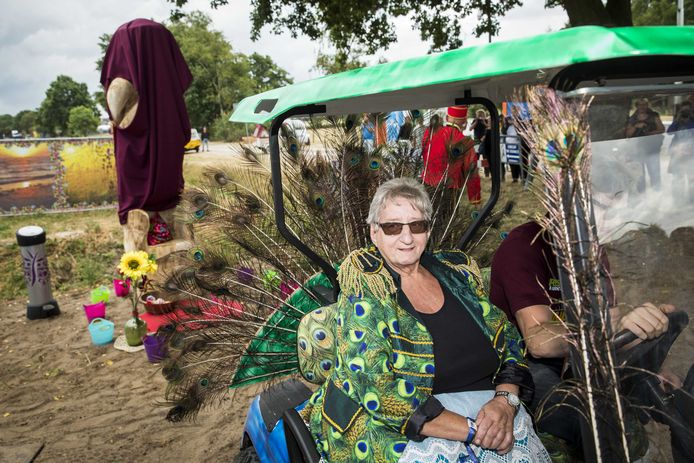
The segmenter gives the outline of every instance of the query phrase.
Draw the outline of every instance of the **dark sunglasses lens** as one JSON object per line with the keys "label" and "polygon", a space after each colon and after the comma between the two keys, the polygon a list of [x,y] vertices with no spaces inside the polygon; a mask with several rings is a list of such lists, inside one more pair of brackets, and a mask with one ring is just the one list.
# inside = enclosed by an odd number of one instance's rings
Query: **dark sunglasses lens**
{"label": "dark sunglasses lens", "polygon": [[415,234],[419,234],[424,233],[428,230],[428,223],[425,221],[417,221],[409,224],[410,229],[411,233]]}
{"label": "dark sunglasses lens", "polygon": [[401,233],[403,226],[403,224],[399,223],[384,223],[380,225],[383,231],[386,235],[395,235]]}

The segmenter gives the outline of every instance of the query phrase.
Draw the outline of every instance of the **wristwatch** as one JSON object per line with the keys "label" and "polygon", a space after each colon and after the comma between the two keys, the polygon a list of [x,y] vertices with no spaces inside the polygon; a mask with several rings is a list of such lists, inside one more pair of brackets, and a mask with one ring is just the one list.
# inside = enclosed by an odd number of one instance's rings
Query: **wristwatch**
{"label": "wristwatch", "polygon": [[518,396],[510,392],[506,391],[499,391],[495,392],[495,398],[500,396],[504,397],[509,405],[514,408],[514,411],[517,412],[520,406],[520,400]]}

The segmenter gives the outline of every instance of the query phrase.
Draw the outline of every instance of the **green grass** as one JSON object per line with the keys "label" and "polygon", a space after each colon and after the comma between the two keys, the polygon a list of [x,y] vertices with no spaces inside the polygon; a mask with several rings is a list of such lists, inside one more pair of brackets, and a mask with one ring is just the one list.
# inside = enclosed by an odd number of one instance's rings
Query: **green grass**
{"label": "green grass", "polygon": [[28,296],[23,275],[20,252],[14,236],[18,229],[27,225],[38,225],[46,230],[47,236],[46,248],[51,276],[52,288],[55,294],[75,290],[87,290],[102,284],[108,284],[115,274],[117,262],[122,252],[122,233],[114,209],[105,210],[27,215],[0,218],[0,264],[4,270],[0,274],[0,300],[9,300]]}

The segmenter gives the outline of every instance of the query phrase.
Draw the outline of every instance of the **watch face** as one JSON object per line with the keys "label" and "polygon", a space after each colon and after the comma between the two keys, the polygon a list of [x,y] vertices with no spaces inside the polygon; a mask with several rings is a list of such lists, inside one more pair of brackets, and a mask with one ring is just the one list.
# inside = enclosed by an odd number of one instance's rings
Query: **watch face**
{"label": "watch face", "polygon": [[520,403],[519,397],[513,394],[508,394],[507,397],[508,402],[512,405],[512,406],[517,407],[521,404]]}

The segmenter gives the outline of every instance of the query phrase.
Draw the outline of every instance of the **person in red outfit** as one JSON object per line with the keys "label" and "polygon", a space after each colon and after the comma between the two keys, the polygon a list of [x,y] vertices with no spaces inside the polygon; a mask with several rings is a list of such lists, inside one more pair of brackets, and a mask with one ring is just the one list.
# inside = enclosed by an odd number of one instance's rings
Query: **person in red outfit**
{"label": "person in red outfit", "polygon": [[431,186],[436,186],[442,183],[448,188],[454,189],[467,188],[468,198],[471,204],[479,204],[481,200],[481,193],[480,178],[477,169],[477,154],[475,153],[473,140],[462,133],[467,124],[467,106],[452,106],[447,109],[446,124],[442,126],[439,122],[438,116],[434,116],[430,125],[425,131],[423,138],[423,147],[422,151],[424,166],[422,177],[424,183]]}

